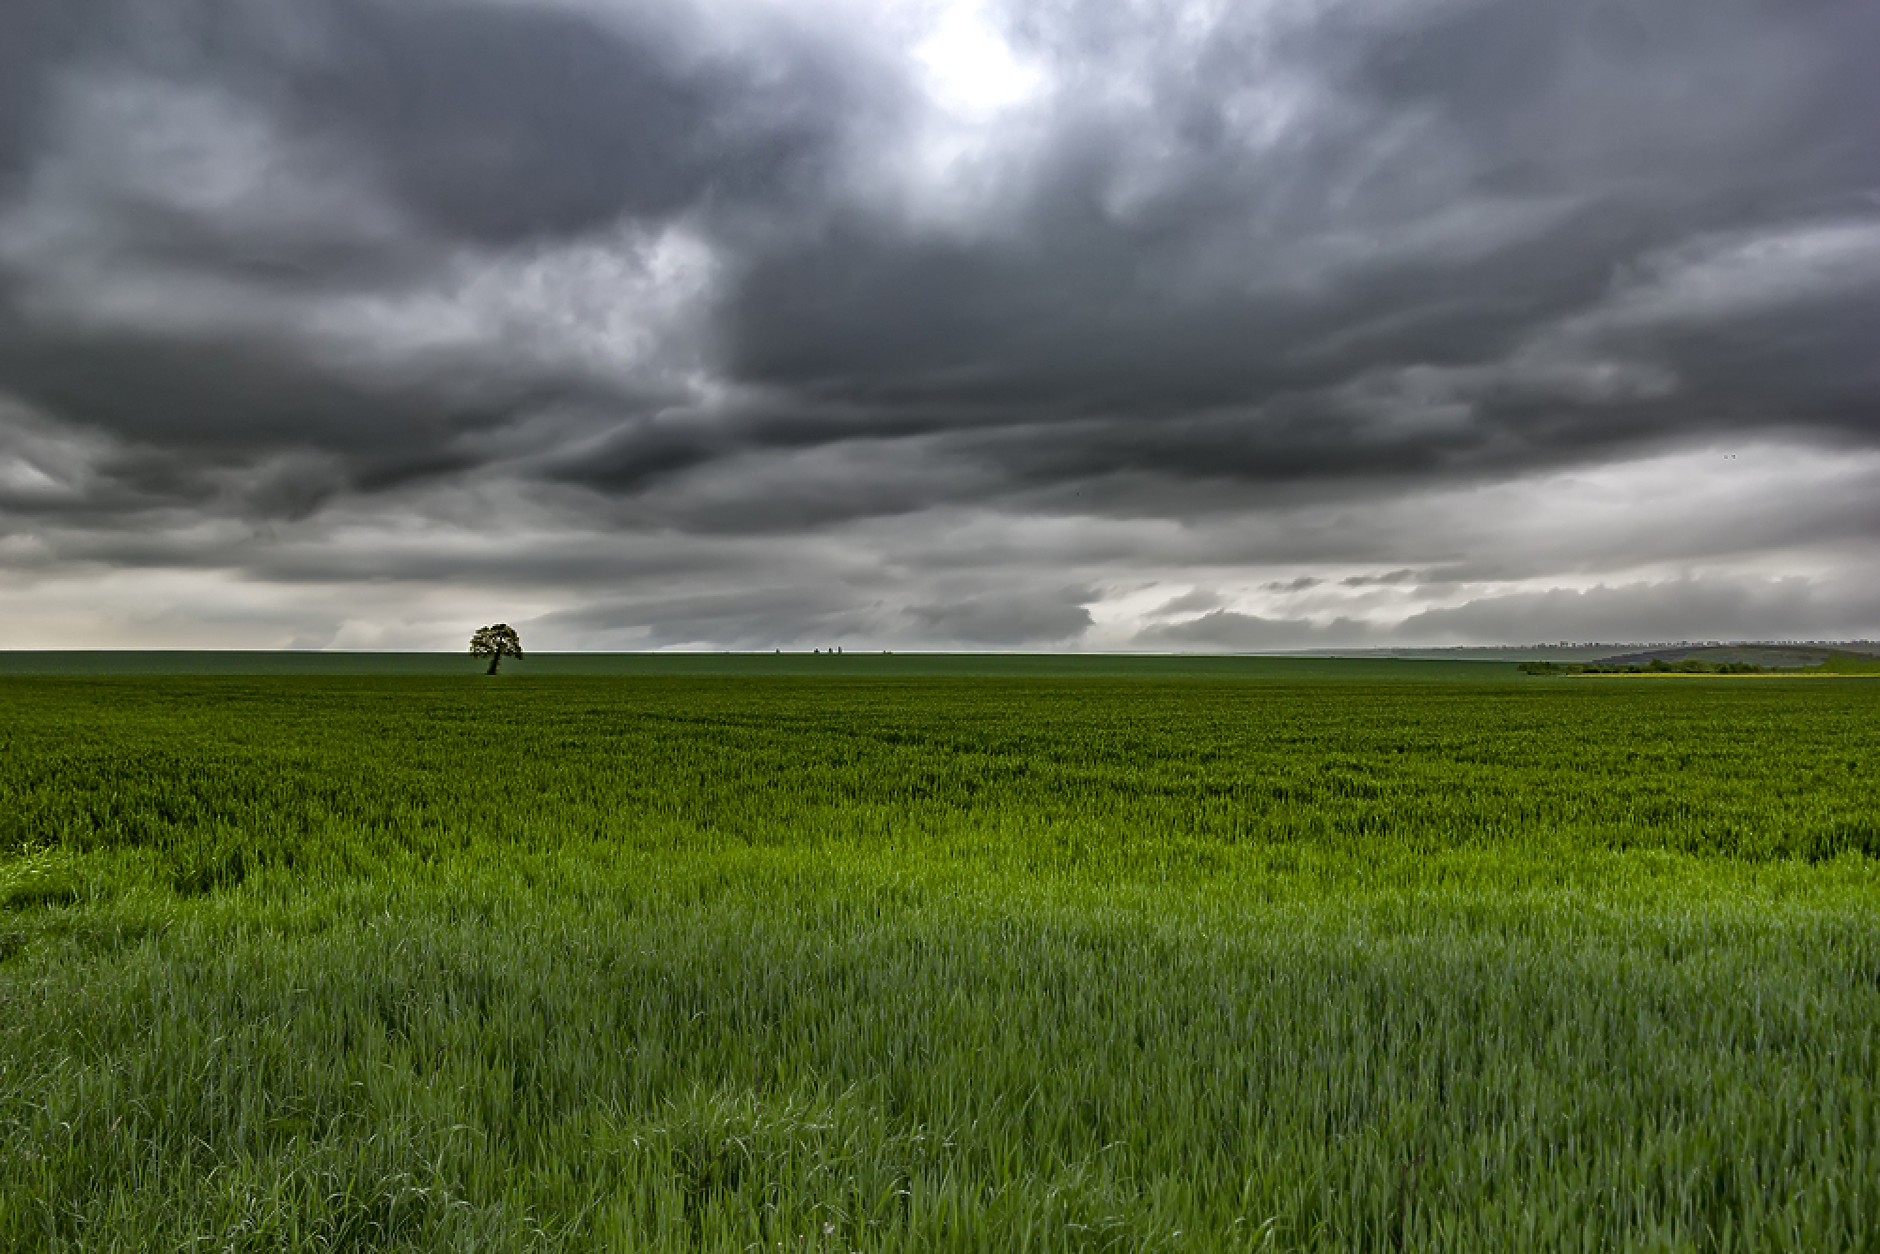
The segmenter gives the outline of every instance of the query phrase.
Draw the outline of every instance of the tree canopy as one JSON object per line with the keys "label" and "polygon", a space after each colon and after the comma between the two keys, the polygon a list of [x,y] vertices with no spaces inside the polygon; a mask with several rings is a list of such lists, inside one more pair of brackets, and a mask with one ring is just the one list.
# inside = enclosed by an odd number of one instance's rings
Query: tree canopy
{"label": "tree canopy", "polygon": [[474,656],[487,656],[491,660],[486,674],[497,674],[501,659],[506,656],[520,660],[524,656],[519,637],[516,631],[506,624],[498,624],[479,628],[471,638],[469,652]]}

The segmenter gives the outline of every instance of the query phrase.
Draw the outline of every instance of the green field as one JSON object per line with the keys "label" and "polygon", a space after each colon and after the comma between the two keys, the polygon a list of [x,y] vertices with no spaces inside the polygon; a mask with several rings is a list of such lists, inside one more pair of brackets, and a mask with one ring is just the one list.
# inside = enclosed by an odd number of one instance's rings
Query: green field
{"label": "green field", "polygon": [[521,663],[486,681],[469,658],[292,674],[188,656],[101,676],[0,657],[0,1250],[867,1250],[1880,1250],[1880,685],[1856,678],[1596,682],[1524,678],[1511,664],[1196,658],[1031,659],[799,655]]}

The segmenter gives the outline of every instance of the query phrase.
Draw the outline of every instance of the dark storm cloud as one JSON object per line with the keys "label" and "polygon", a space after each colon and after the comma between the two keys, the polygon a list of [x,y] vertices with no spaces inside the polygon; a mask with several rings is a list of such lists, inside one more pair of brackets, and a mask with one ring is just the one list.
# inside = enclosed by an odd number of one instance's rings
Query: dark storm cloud
{"label": "dark storm cloud", "polygon": [[[425,314],[449,321],[479,270],[527,264],[526,250],[633,225],[780,208],[812,186],[851,117],[881,115],[857,106],[842,67],[777,21],[729,37],[678,11],[659,21],[545,6],[358,0],[91,6],[83,17],[34,0],[0,19],[0,392],[61,421],[110,434],[124,444],[95,485],[115,504],[155,491],[208,507],[186,466],[246,465],[282,455],[335,458],[341,485],[373,491],[472,468],[490,456],[475,436],[571,407],[618,417],[651,412],[680,398],[649,369],[630,381],[529,346],[497,325],[441,345],[426,341]],[[522,275],[482,299],[547,304],[542,340],[554,341],[558,278]],[[415,311],[375,339],[368,321],[403,303]],[[312,499],[302,481],[281,495],[290,514]]]}
{"label": "dark storm cloud", "polygon": [[[492,246],[579,235],[619,223],[717,215],[730,283],[717,297],[723,370],[769,389],[772,413],[728,433],[628,436],[578,477],[621,494],[734,452],[850,435],[804,428],[806,407],[844,405],[893,437],[945,423],[959,456],[998,464],[1018,487],[1129,471],[1255,479],[1510,466],[1713,423],[1871,426],[1876,368],[1849,331],[1880,311],[1873,283],[1773,310],[1696,310],[1679,325],[1597,326],[1598,309],[1626,291],[1625,267],[1674,264],[1693,238],[1806,230],[1835,215],[1850,231],[1880,231],[1880,160],[1865,133],[1880,96],[1859,58],[1880,25],[1867,4],[1594,6],[1496,0],[1378,12],[1346,6],[1322,24],[1272,31],[1264,9],[1227,15],[1199,42],[1178,40],[1176,11],[1075,4],[1014,14],[1013,35],[1061,80],[1044,147],[1005,173],[1017,190],[1003,218],[939,233],[847,194],[840,174],[856,122],[908,111],[880,68],[772,18],[724,35],[699,14],[414,1],[242,6],[198,0],[156,24],[106,5],[89,24],[98,45],[81,62],[212,83],[292,135],[345,154],[411,225],[402,247],[414,260],[454,239]],[[306,344],[98,343],[13,330],[33,350],[4,362],[12,389],[54,412],[125,429],[110,403],[69,376],[122,377],[152,442],[220,441],[236,426],[251,443],[345,448],[362,424],[432,448],[393,461],[450,470],[453,433],[540,404],[529,393],[432,398],[300,359]],[[215,227],[170,213],[164,243],[214,266]],[[343,248],[290,259],[292,240],[276,240],[284,277],[331,283]],[[1261,78],[1294,63],[1305,100],[1267,99]],[[1250,140],[1260,109],[1301,113],[1269,143]],[[1091,103],[1083,93],[1117,80],[1136,87],[1136,104]],[[42,50],[57,20],[30,8],[22,24]],[[419,412],[415,421],[376,422],[379,407]],[[107,370],[46,362],[63,355]]]}
{"label": "dark storm cloud", "polygon": [[1864,190],[1880,168],[1880,157],[1849,122],[1880,104],[1880,87],[1864,69],[1880,17],[1860,0],[1828,0],[1792,5],[1759,0],[1683,0],[1644,6],[1609,0],[1564,6],[1543,0],[1465,0],[1405,8],[1408,17],[1369,28],[1332,22],[1312,33],[1332,47],[1343,45],[1344,80],[1390,110],[1429,110],[1462,138],[1497,187],[1583,190],[1591,183],[1636,187],[1679,211],[1666,226],[1674,233],[1719,225],[1779,208],[1832,209],[1837,198]]}
{"label": "dark storm cloud", "polygon": [[[1872,269],[1880,156],[1862,121],[1880,100],[1862,60],[1880,32],[1872,6],[1671,5],[1628,43],[1626,11],[1545,4],[1486,3],[1437,7],[1430,22],[1316,35],[1347,94],[1278,149],[1250,153],[1221,113],[1246,78],[1231,27],[1176,66],[1150,61],[1144,75],[1159,92],[1144,111],[1071,119],[1016,227],[992,242],[909,238],[883,222],[838,223],[809,247],[758,261],[731,311],[736,364],[746,373],[826,395],[866,396],[882,407],[948,398],[1020,415],[992,441],[961,435],[1022,478],[1077,479],[1120,469],[1255,480],[1420,469],[1519,467],[1702,428],[1799,424],[1873,433],[1874,366],[1849,338],[1880,314],[1880,286]],[[1840,229],[1869,272],[1850,290],[1827,283],[1760,310],[1694,292],[1691,307],[1624,314],[1657,284],[1702,286],[1704,267],[1731,265],[1731,248],[1806,248],[1812,234]],[[1089,27],[1039,29],[1037,44],[1091,59],[1143,49],[1093,16]],[[1114,203],[1145,135],[1175,145],[1131,207]],[[1783,285],[1783,258],[1770,254],[1758,282]]]}
{"label": "dark storm cloud", "polygon": [[626,11],[619,26],[572,9],[451,3],[446,0],[353,0],[329,5],[318,57],[279,68],[292,120],[317,131],[331,128],[364,153],[399,198],[443,230],[486,242],[586,232],[624,217],[662,219],[694,210],[704,202],[771,203],[813,190],[813,175],[856,105],[842,67],[780,23],[762,30],[763,50],[716,49],[714,35],[683,9]]}
{"label": "dark storm cloud", "polygon": [[0,46],[0,196],[12,191],[29,160],[43,117],[49,70],[76,41],[75,30],[81,20],[75,12],[76,7],[58,0],[15,0],[0,19]]}
{"label": "dark storm cloud", "polygon": [[[908,49],[917,11],[611,0],[181,0],[163,5],[15,0],[0,14],[0,522],[40,554],[89,551],[105,566],[230,565],[283,581],[371,568],[378,555],[319,524],[352,508],[453,524],[552,517],[564,556],[490,556],[518,579],[632,581],[621,560],[567,536],[714,540],[700,587],[643,609],[640,593],[565,627],[677,643],[804,639],[896,624],[937,637],[999,645],[1087,639],[1093,603],[1118,590],[1096,562],[950,530],[951,554],[905,542],[888,604],[859,584],[806,600],[793,581],[837,577],[811,562],[769,594],[709,588],[793,536],[839,538],[855,553],[926,515],[1162,522],[1187,532],[1138,544],[1176,563],[1258,560],[1271,596],[1410,593],[1465,568],[1508,580],[1616,558],[1535,539],[1520,553],[1414,521],[1361,541],[1368,510],[1422,489],[1465,492],[1705,441],[1784,439],[1858,453],[1880,441],[1880,190],[1878,8],[1868,0],[1672,0],[1656,5],[1515,0],[1201,6],[1074,0],[985,10],[1032,78],[1009,99],[951,104]],[[1164,601],[1151,638],[1172,647],[1277,645],[1308,629],[1283,609],[1257,613],[1224,591]],[[1799,499],[1768,502],[1755,534],[1843,545],[1868,533],[1870,511],[1838,507],[1821,532]],[[328,548],[232,557],[189,538],[219,525],[288,529]],[[1413,620],[1430,632],[1520,628],[1486,610]],[[1729,527],[1639,547],[1716,556]],[[1297,525],[1304,497],[1347,509],[1340,521]],[[985,583],[954,582],[963,554],[983,555]],[[1212,529],[1214,519],[1263,511],[1282,522]],[[136,554],[111,529],[166,530]],[[416,570],[463,572],[478,560],[440,554]]]}

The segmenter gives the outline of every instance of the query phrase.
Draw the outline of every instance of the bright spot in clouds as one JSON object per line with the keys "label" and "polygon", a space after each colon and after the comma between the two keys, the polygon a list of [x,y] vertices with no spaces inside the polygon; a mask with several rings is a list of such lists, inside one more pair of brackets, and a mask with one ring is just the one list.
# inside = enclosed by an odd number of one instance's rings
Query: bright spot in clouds
{"label": "bright spot in clouds", "polygon": [[1035,98],[1049,82],[1042,68],[1017,56],[980,5],[962,4],[945,9],[934,30],[915,47],[915,58],[922,70],[922,80],[931,101],[966,120],[981,120]]}

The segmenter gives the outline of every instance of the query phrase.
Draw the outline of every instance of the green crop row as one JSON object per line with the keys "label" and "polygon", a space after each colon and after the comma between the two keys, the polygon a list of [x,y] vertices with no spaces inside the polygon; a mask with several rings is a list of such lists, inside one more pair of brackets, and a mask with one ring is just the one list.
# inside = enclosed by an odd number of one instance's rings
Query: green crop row
{"label": "green crop row", "polygon": [[1062,862],[1071,848],[1106,860],[1113,874],[1185,847],[1198,856],[1242,843],[1291,843],[1360,854],[1458,848],[1658,848],[1750,859],[1880,854],[1880,824],[1872,798],[1880,693],[1858,680],[1605,686],[1343,685],[1276,683],[665,678],[517,683],[432,680],[9,680],[0,749],[0,852],[52,845],[75,852],[126,850],[168,859],[200,888],[257,863],[364,870],[397,851],[428,858],[493,839],[526,846],[582,834],[641,848],[759,845],[954,848],[1036,864]]}

